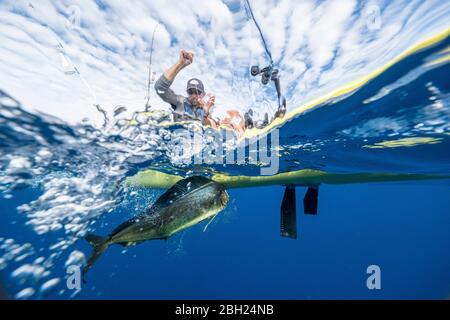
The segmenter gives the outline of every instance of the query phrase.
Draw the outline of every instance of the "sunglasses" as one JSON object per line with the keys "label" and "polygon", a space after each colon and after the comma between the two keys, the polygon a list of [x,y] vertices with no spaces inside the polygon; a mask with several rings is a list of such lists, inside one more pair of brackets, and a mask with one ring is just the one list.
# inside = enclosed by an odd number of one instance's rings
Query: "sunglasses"
{"label": "sunglasses", "polygon": [[195,89],[190,89],[186,92],[190,95],[195,95],[193,94],[199,95],[203,94],[203,92],[199,90]]}

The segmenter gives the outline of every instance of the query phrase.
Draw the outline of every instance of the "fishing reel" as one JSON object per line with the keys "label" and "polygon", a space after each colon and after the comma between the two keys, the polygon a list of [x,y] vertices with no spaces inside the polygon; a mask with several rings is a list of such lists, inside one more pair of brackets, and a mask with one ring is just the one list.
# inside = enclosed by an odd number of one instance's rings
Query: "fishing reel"
{"label": "fishing reel", "polygon": [[261,81],[263,85],[267,85],[269,82],[271,80],[276,82],[277,81],[279,77],[278,76],[279,70],[272,67],[274,66],[271,65],[266,67],[260,70],[259,66],[255,65],[257,66],[251,66],[251,75],[254,77],[260,74],[261,74]]}
{"label": "fishing reel", "polygon": [[256,65],[251,67],[250,71],[252,76],[255,77],[261,73],[261,81],[263,85],[267,85],[271,79],[273,81],[277,93],[278,103],[278,109],[276,113],[275,112],[275,117],[279,117],[283,118],[286,112],[286,99],[282,96],[281,91],[279,71],[278,69],[274,68],[272,62],[270,65],[260,70],[259,66]]}

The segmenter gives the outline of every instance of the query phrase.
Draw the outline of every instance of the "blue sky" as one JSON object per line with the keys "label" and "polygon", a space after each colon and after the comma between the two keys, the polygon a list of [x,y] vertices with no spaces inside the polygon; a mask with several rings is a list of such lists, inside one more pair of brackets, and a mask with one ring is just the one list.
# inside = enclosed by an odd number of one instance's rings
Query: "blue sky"
{"label": "blue sky", "polygon": [[[263,88],[258,80],[249,76],[248,67],[253,64],[266,65],[267,61],[256,27],[249,19],[241,0],[175,1],[99,1],[0,1],[0,87],[27,106],[59,117],[73,124],[86,117],[101,124],[101,118],[92,105],[97,103],[110,113],[118,105],[126,106],[130,115],[134,110],[143,110],[147,89],[148,59],[152,33],[156,26],[152,71],[158,76],[177,59],[179,50],[183,48],[195,52],[194,63],[182,72],[173,85],[174,90],[183,94],[186,80],[192,77],[203,78],[207,91],[216,94],[216,114],[232,108],[244,111],[250,107],[262,112],[276,109],[275,95],[271,87]],[[251,1],[255,16],[262,28],[275,62],[281,71],[282,88],[288,99],[288,108],[291,109],[377,69],[416,43],[449,27],[450,3],[446,1],[311,1]],[[168,108],[152,91],[151,101],[154,108]],[[73,72],[75,67],[81,74]]]}

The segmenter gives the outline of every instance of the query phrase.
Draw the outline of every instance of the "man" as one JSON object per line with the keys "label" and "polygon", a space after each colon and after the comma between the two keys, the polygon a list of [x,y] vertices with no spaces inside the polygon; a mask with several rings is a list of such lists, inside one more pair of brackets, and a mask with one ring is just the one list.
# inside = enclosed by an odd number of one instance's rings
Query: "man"
{"label": "man", "polygon": [[210,111],[215,102],[215,97],[213,96],[209,97],[208,101],[204,103],[205,92],[203,84],[201,80],[193,78],[188,81],[186,90],[188,97],[175,94],[170,88],[170,87],[178,73],[193,62],[193,53],[183,50],[180,51],[179,59],[175,64],[165,71],[163,75],[155,82],[155,90],[162,100],[170,104],[174,111],[174,121],[199,121],[204,125],[217,126],[217,123],[210,116]]}
{"label": "man", "polygon": [[[233,130],[240,136],[244,134],[245,130],[255,127],[262,128],[269,124],[269,117],[266,112],[264,122],[258,123],[253,123],[253,112],[251,109],[243,116],[236,110],[227,110],[225,118],[221,120],[211,118],[210,111],[215,103],[215,96],[210,96],[207,102],[204,101],[205,93],[204,87],[201,80],[194,78],[190,79],[187,83],[187,98],[181,95],[174,94],[170,87],[178,73],[193,62],[193,53],[181,49],[178,61],[168,69],[164,73],[155,83],[155,90],[162,100],[170,104],[174,111],[174,121],[199,121],[204,125],[208,125],[215,128],[222,126],[228,127]],[[279,109],[274,117],[284,117],[285,109],[285,105],[283,109]]]}

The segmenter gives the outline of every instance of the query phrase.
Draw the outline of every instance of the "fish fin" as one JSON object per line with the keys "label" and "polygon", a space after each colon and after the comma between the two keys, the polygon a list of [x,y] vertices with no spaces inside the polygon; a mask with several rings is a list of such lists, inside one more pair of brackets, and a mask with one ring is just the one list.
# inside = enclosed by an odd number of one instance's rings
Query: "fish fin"
{"label": "fish fin", "polygon": [[110,243],[110,239],[106,237],[103,237],[92,234],[87,234],[85,238],[92,246],[93,247],[93,251],[86,265],[83,270],[83,283],[84,281],[85,283],[84,276],[101,254],[109,247]]}
{"label": "fish fin", "polygon": [[212,217],[206,225],[203,230],[203,232],[207,232],[206,231],[208,227],[214,219],[218,214],[218,213],[213,216]]}
{"label": "fish fin", "polygon": [[157,199],[155,203],[149,208],[146,214],[148,215],[160,209],[167,207],[171,203],[175,202],[183,196],[191,191],[195,190],[200,187],[207,184],[213,182],[210,179],[202,176],[192,176],[181,180],[176,183]]}
{"label": "fish fin", "polygon": [[117,244],[124,247],[128,247],[129,243],[130,242],[116,242],[116,244]]}
{"label": "fish fin", "polygon": [[92,234],[87,234],[85,237],[85,238],[89,243],[90,244],[94,247],[95,247],[100,243],[107,239],[105,237],[99,236]]}

